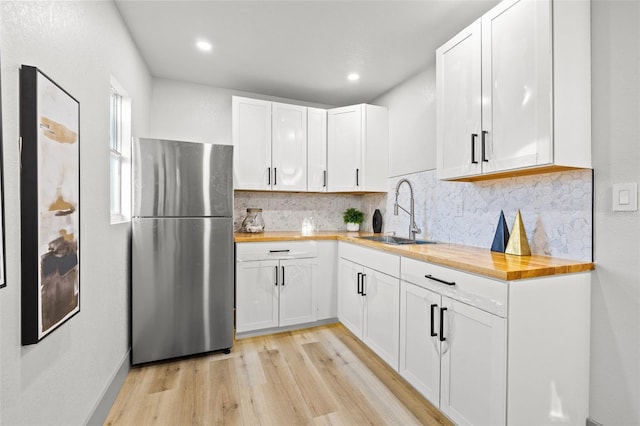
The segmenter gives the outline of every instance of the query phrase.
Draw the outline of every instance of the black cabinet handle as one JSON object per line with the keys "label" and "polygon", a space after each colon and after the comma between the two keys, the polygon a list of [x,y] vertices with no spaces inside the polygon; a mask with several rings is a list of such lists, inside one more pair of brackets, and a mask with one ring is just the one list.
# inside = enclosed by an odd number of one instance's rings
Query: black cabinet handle
{"label": "black cabinet handle", "polygon": [[268,185],[271,185],[271,169],[272,168],[268,167]]}
{"label": "black cabinet handle", "polygon": [[433,338],[434,337],[438,335],[434,330],[434,317],[435,312],[434,312],[438,305],[436,304],[431,304],[430,308],[430,318],[431,322],[430,327],[430,334]]}
{"label": "black cabinet handle", "polygon": [[325,169],[323,172],[323,187],[326,187],[327,185],[327,172]]}
{"label": "black cabinet handle", "polygon": [[359,186],[359,169],[356,169],[356,186]]}
{"label": "black cabinet handle", "polygon": [[475,158],[475,142],[478,135],[474,133],[472,134],[471,135],[471,163],[474,164],[478,164],[478,162]]}
{"label": "black cabinet handle", "polygon": [[366,291],[366,286],[365,288],[366,280],[365,282],[366,274],[363,273],[362,276],[362,296],[366,296],[367,295],[365,291]]}
{"label": "black cabinet handle", "polygon": [[487,162],[489,161],[486,157],[486,143],[485,138],[487,133],[488,135],[488,131],[484,131],[483,129],[482,134],[481,142],[482,154],[482,160],[483,162]]}
{"label": "black cabinet handle", "polygon": [[274,186],[277,185],[277,168],[274,167]]}
{"label": "black cabinet handle", "polygon": [[275,286],[279,285],[278,284],[278,266],[275,266]]}
{"label": "black cabinet handle", "polygon": [[286,267],[282,266],[282,278],[281,285],[284,286],[285,284],[285,268]]}
{"label": "black cabinet handle", "polygon": [[425,275],[425,279],[426,278],[446,285],[453,286],[457,284],[454,282],[450,282],[434,277],[433,276],[429,274],[430,275]]}
{"label": "black cabinet handle", "polygon": [[283,249],[279,250],[269,250],[270,253],[287,253],[291,250],[287,249]]}
{"label": "black cabinet handle", "polygon": [[444,313],[447,309],[448,308],[444,307],[440,309],[440,335],[439,340],[442,342],[446,341],[446,339],[444,335]]}
{"label": "black cabinet handle", "polygon": [[361,278],[363,274],[359,272],[358,274],[357,272],[357,292],[358,294],[362,294],[361,287]]}

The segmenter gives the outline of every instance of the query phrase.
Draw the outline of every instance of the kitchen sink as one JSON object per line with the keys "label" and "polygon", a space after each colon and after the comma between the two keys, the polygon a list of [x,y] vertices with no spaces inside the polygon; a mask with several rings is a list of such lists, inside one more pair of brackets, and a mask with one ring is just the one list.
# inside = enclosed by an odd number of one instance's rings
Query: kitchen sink
{"label": "kitchen sink", "polygon": [[373,236],[369,236],[359,237],[358,238],[370,241],[380,242],[382,243],[396,245],[421,244],[435,244],[437,241],[425,240],[412,240],[412,239],[393,236],[387,235],[377,235]]}

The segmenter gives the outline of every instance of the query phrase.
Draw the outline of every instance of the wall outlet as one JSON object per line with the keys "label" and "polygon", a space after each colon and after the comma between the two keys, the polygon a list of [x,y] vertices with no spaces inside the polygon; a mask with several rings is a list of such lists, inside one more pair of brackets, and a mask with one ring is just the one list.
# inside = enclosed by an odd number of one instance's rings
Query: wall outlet
{"label": "wall outlet", "polygon": [[463,215],[463,201],[464,200],[461,199],[457,200],[453,200],[452,205],[452,215],[455,217],[462,217]]}

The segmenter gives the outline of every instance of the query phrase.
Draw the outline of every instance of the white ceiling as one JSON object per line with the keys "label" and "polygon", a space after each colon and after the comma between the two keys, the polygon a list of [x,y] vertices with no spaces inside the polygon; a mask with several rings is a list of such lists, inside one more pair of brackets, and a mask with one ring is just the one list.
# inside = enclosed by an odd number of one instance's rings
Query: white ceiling
{"label": "white ceiling", "polygon": [[[116,0],[117,6],[153,76],[336,106],[370,101],[434,62],[436,48],[496,4],[498,0],[322,1],[301,0],[277,1],[149,1]],[[199,52],[195,46],[196,39],[206,39],[214,45],[210,53]],[[354,84],[345,78],[349,72],[358,72],[362,78]]]}

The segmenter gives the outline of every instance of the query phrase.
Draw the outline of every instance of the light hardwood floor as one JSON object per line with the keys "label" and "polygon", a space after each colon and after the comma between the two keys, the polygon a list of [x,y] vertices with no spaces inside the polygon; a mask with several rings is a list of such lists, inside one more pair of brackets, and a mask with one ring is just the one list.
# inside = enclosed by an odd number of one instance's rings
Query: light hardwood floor
{"label": "light hardwood floor", "polygon": [[105,425],[291,425],[419,425],[452,424],[422,397],[396,373],[340,324],[238,340],[229,354],[214,354],[165,363],[132,368],[106,420]]}

